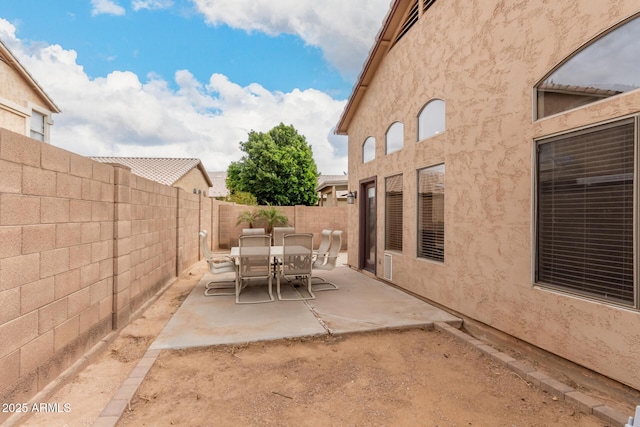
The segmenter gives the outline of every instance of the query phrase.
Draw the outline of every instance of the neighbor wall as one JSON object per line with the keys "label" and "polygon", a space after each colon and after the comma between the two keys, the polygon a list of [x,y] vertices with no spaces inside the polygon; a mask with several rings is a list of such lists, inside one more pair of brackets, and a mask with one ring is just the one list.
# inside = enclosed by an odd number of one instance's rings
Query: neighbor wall
{"label": "neighbor wall", "polygon": [[[276,208],[283,212],[289,220],[289,225],[295,227],[296,233],[312,233],[314,237],[314,247],[319,246],[322,229],[342,230],[342,249],[346,251],[348,238],[347,219],[347,211],[346,206],[323,207],[315,206],[283,206]],[[218,222],[211,225],[217,229],[218,240],[216,250],[226,250],[238,244],[238,237],[242,232],[242,228],[248,228],[247,223],[236,224],[237,219],[242,212],[260,208],[255,207],[215,201],[219,206],[219,215]],[[263,227],[264,225],[259,222],[254,227]]]}
{"label": "neighbor wall", "polygon": [[[160,290],[199,259],[197,232],[200,227],[200,205],[210,205],[209,199],[133,175],[128,168],[118,165],[103,164],[7,130],[0,128],[0,402],[25,402],[48,384],[112,331],[127,324],[133,314]],[[0,423],[9,415],[0,413]]]}

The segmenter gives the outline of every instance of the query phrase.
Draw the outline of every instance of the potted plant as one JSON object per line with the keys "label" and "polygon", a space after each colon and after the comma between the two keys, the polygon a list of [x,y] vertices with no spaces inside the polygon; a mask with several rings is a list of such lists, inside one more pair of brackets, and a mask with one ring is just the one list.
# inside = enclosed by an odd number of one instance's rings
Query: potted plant
{"label": "potted plant", "polygon": [[266,207],[262,207],[258,209],[257,214],[258,218],[264,221],[267,234],[272,234],[274,226],[284,226],[288,225],[288,217],[280,210],[273,206],[269,205]]}
{"label": "potted plant", "polygon": [[254,210],[246,210],[248,211],[244,211],[238,216],[237,220],[236,225],[239,225],[243,223],[247,223],[249,228],[253,228],[258,218],[258,211]]}

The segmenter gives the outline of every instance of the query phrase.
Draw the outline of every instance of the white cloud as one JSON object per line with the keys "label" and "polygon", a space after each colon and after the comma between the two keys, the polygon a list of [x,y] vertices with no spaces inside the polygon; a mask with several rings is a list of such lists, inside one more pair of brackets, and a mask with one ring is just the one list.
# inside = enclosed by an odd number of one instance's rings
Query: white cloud
{"label": "white cloud", "polygon": [[238,0],[230,1],[208,0],[193,0],[199,10],[205,17],[208,22],[214,25],[224,24],[248,31],[260,31],[274,36],[282,33],[295,34],[302,38],[307,44],[318,47],[323,51],[325,58],[346,76],[354,76],[358,74],[369,50],[373,44],[375,36],[389,7],[390,0],[325,0],[320,2],[312,0]]}
{"label": "white cloud", "polygon": [[124,8],[119,5],[111,0],[91,0],[93,8],[91,12],[92,16],[103,14],[118,15],[118,16],[123,15],[126,13]]}
{"label": "white cloud", "polygon": [[160,9],[164,9],[172,7],[174,3],[173,0],[132,0],[131,4],[134,11],[137,11],[142,9],[155,10]]}
{"label": "white cloud", "polygon": [[188,70],[182,70],[175,73],[176,90],[170,88],[167,82],[156,76],[148,76],[145,82],[132,72],[116,70],[105,77],[90,79],[77,62],[76,52],[57,45],[25,47],[15,36],[15,26],[0,18],[0,36],[61,109],[62,113],[54,117],[55,124],[52,128],[52,144],[86,156],[140,156],[199,157],[208,170],[226,170],[230,162],[239,159],[242,154],[238,142],[246,140],[249,130],[267,131],[281,122],[294,125],[313,147],[314,157],[320,171],[325,174],[340,174],[347,169],[346,138],[330,135],[344,107],[344,101],[336,101],[327,94],[313,89],[292,91],[288,93],[270,92],[256,82],[242,87],[220,74],[213,74],[207,83],[199,82]]}

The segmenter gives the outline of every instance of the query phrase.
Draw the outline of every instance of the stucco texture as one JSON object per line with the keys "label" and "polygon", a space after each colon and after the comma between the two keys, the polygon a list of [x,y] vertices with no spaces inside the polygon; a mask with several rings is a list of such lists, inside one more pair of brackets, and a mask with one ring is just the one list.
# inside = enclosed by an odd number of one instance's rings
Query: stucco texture
{"label": "stucco texture", "polygon": [[[349,144],[349,188],[354,189],[366,178],[377,177],[377,275],[382,277],[384,245],[384,177],[403,173],[403,252],[393,252],[393,283],[467,316],[640,390],[640,312],[542,289],[533,284],[532,236],[533,197],[532,154],[536,138],[640,112],[640,92],[635,91],[539,121],[533,121],[533,85],[578,48],[608,28],[639,11],[636,0],[539,2],[486,0],[481,2],[453,0],[435,2],[412,28],[382,59],[348,126]],[[416,186],[418,169],[445,163],[445,262],[439,263],[417,258]],[[446,101],[446,132],[417,142],[417,116],[424,105],[435,97]],[[349,206],[349,263],[358,266],[359,221],[357,205]],[[404,148],[385,156],[385,132],[394,121],[404,122]],[[376,138],[375,160],[362,164],[362,144],[369,135]]]}

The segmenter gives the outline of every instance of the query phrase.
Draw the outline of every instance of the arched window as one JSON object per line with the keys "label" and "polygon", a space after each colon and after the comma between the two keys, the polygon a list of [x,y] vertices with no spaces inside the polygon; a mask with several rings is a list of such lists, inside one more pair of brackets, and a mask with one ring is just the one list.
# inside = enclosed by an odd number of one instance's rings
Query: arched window
{"label": "arched window", "polygon": [[638,71],[640,67],[640,34],[640,18],[636,17],[612,30],[587,45],[570,57],[536,86],[537,97],[536,108],[536,118],[541,118],[582,106],[606,98],[636,89],[640,86]]}
{"label": "arched window", "polygon": [[418,141],[440,134],[445,131],[446,126],[445,123],[445,101],[438,99],[434,99],[425,104],[418,117]]}
{"label": "arched window", "polygon": [[403,123],[399,122],[394,122],[387,131],[386,136],[386,144],[385,149],[386,155],[402,149],[404,140],[404,127]]}
{"label": "arched window", "polygon": [[362,162],[364,163],[372,160],[375,159],[375,138],[371,136],[365,140],[365,141],[362,147]]}

